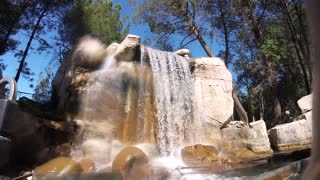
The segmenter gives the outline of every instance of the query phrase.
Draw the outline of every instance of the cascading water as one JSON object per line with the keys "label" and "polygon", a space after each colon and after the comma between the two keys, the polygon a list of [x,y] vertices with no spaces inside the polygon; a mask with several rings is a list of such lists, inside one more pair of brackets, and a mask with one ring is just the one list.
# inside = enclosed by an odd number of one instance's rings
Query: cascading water
{"label": "cascading water", "polygon": [[189,66],[189,64],[185,58],[171,53],[153,49],[142,45],[142,61],[145,63],[150,63],[153,74],[153,78],[155,91],[155,99],[157,119],[157,138],[161,153],[164,157],[170,155],[183,146],[194,141],[194,135],[195,127],[193,126],[192,109],[192,78]]}

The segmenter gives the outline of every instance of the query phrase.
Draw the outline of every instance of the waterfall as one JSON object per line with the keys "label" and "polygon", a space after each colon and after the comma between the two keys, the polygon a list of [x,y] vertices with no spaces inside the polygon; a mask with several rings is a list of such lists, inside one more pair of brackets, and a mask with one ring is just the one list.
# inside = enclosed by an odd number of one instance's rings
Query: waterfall
{"label": "waterfall", "polygon": [[165,156],[171,155],[176,150],[194,141],[195,129],[192,122],[193,121],[192,112],[192,76],[190,71],[189,64],[185,58],[171,53],[153,49],[142,45],[142,59],[143,63],[149,63],[152,69],[154,86],[157,123],[157,140],[160,147],[161,154]]}

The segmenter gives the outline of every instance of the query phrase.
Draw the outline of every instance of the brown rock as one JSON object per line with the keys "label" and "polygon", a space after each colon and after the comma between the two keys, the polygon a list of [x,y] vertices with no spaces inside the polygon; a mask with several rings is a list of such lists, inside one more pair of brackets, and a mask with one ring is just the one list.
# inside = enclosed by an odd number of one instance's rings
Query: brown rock
{"label": "brown rock", "polygon": [[205,160],[210,161],[214,161],[218,160],[218,153],[216,147],[198,144],[193,146],[188,146],[182,149],[181,151],[182,159],[186,162],[190,161]]}
{"label": "brown rock", "polygon": [[108,166],[108,167],[103,168],[98,171],[98,173],[112,173],[112,167]]}
{"label": "brown rock", "polygon": [[218,155],[218,160],[219,164],[229,163],[232,164],[236,164],[240,162],[240,158],[239,160],[237,153],[230,151],[220,151]]}
{"label": "brown rock", "polygon": [[80,161],[80,164],[83,170],[82,172],[85,174],[87,174],[94,173],[95,171],[95,165],[93,161],[89,159],[84,159]]}
{"label": "brown rock", "polygon": [[59,157],[54,159],[53,159],[42,165],[35,168],[34,170],[34,174],[33,174],[36,179],[39,179],[47,177],[58,177],[66,175],[78,174],[82,172],[82,169],[81,165],[77,162],[69,158],[65,157]]}
{"label": "brown rock", "polygon": [[112,166],[112,172],[119,172],[124,176],[132,170],[134,169],[136,165],[142,166],[142,165],[147,163],[148,162],[148,158],[146,154],[143,151],[136,147],[126,147],[118,153],[116,157],[114,158]]}

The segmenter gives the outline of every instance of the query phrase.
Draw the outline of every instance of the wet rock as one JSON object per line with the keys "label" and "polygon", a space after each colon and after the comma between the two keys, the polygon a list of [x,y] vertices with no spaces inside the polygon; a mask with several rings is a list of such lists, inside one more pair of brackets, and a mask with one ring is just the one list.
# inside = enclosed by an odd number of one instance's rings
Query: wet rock
{"label": "wet rock", "polygon": [[127,171],[124,177],[124,179],[133,180],[149,179],[152,177],[153,173],[152,168],[150,164],[148,164],[146,160],[141,158],[135,158],[134,162],[132,159],[128,164],[128,166]]}
{"label": "wet rock", "polygon": [[232,96],[232,76],[230,72],[226,67],[224,63],[221,59],[217,58],[196,58],[190,60],[191,64],[191,68],[194,78],[194,99],[195,103],[194,116],[196,122],[204,122],[203,126],[205,133],[209,134],[213,128],[219,128],[232,116],[234,104]]}
{"label": "wet rock", "polygon": [[149,157],[159,157],[160,155],[160,149],[158,145],[149,143],[145,143],[147,144],[141,144],[137,146],[138,148],[142,149],[145,154]]}
{"label": "wet rock", "polygon": [[87,174],[94,173],[95,171],[95,165],[93,161],[89,159],[84,159],[80,161],[80,164],[82,168],[82,173]]}
{"label": "wet rock", "polygon": [[164,167],[154,167],[152,171],[153,171],[153,175],[154,179],[160,180],[164,180],[169,179],[171,173],[169,172],[171,171]]}
{"label": "wet rock", "polygon": [[42,165],[35,168],[34,171],[34,177],[38,179],[46,177],[59,177],[69,175],[78,174],[82,172],[82,169],[81,164],[69,158],[65,157],[60,157],[53,159]]}
{"label": "wet rock", "polygon": [[64,180],[122,180],[122,178],[120,174],[118,173],[102,173],[98,174],[91,174],[85,175],[79,174],[80,175],[67,176],[60,179]]}
{"label": "wet rock", "polygon": [[274,127],[269,130],[269,136],[272,147],[277,151],[282,152],[289,152],[301,150],[311,148],[311,136],[312,134],[311,129],[312,129],[310,125],[305,119],[285,124],[278,125]]}
{"label": "wet rock", "polygon": [[240,160],[237,153],[232,151],[220,151],[218,155],[218,160],[219,164],[226,164],[224,163],[235,164],[240,163]]}
{"label": "wet rock", "polygon": [[184,147],[181,151],[182,158],[185,162],[199,160],[203,160],[214,161],[218,160],[218,153],[216,148],[212,146],[197,144],[198,145]]}
{"label": "wet rock", "polygon": [[[120,172],[124,177],[128,175],[129,174],[140,173],[140,167],[145,167],[148,162],[148,158],[144,152],[138,148],[134,147],[127,147],[120,151],[114,159],[112,165],[112,172]],[[137,172],[133,172],[136,170],[137,170]]]}
{"label": "wet rock", "polygon": [[302,113],[308,112],[308,111],[312,110],[312,94],[310,94],[308,95],[303,97],[299,99],[297,103],[298,103],[299,108],[301,109]]}
{"label": "wet rock", "polygon": [[252,150],[241,148],[235,148],[232,150],[223,150],[219,152],[218,156],[218,160],[219,164],[237,164],[248,163],[262,160],[266,160],[266,158],[270,156],[270,154],[258,153],[253,152]]}
{"label": "wet rock", "polygon": [[96,138],[88,137],[90,138],[86,139],[78,145],[72,153],[72,158],[75,159],[80,160],[84,158],[87,159],[89,159],[98,164],[106,164],[110,163],[110,156],[111,146],[109,142],[102,138]]}

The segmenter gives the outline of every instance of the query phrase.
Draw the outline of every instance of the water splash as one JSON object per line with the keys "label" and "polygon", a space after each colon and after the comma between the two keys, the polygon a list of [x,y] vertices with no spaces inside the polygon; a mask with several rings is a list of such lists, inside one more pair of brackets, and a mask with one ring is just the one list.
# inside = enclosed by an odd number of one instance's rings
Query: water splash
{"label": "water splash", "polygon": [[171,155],[173,152],[194,140],[195,129],[193,125],[192,110],[192,76],[189,68],[189,64],[185,58],[171,53],[158,50],[143,46],[143,52],[142,56],[148,56],[141,59],[146,63],[150,63],[151,68],[153,73],[157,114],[157,125],[158,131],[157,138],[160,149],[162,155],[167,156]]}

